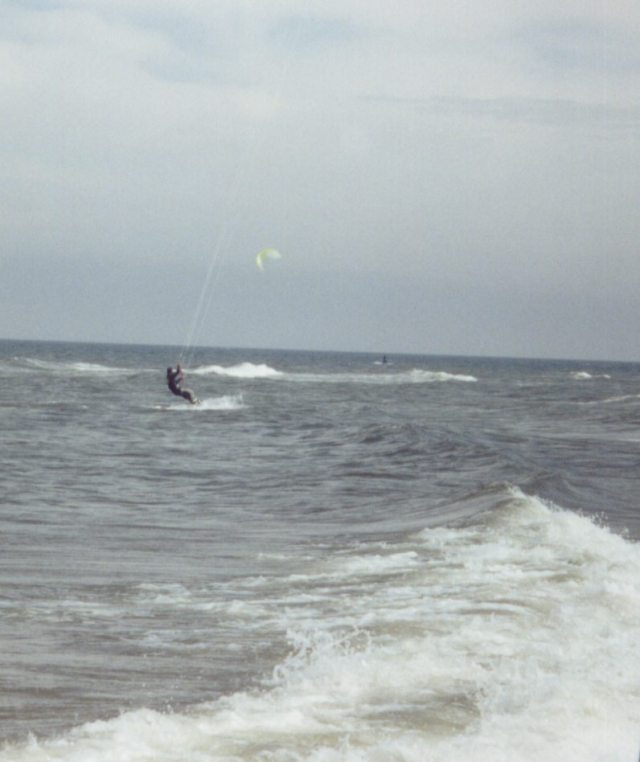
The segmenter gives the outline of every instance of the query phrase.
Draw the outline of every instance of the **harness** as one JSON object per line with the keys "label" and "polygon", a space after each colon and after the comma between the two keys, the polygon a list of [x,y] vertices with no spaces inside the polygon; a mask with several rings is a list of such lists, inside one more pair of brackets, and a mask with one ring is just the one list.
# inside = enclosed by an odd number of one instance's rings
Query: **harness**
{"label": "harness", "polygon": [[181,390],[180,386],[183,380],[183,375],[181,371],[175,370],[170,373],[168,377],[168,386],[171,391],[175,394],[180,394],[182,390]]}

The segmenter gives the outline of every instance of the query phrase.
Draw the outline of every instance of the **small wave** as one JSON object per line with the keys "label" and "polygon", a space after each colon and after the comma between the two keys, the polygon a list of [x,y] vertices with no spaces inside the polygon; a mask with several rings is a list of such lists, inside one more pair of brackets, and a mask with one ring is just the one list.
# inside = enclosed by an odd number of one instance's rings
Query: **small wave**
{"label": "small wave", "polygon": [[450,373],[445,371],[433,371],[421,369],[414,369],[406,371],[385,373],[373,372],[308,373],[304,372],[282,372],[266,364],[255,364],[248,361],[231,366],[211,365],[205,365],[188,371],[189,375],[196,375],[201,376],[214,375],[238,379],[281,379],[293,382],[308,383],[350,383],[383,385],[452,382],[476,383],[478,379],[470,375]]}
{"label": "small wave", "polygon": [[598,405],[621,403],[632,401],[636,401],[640,399],[640,394],[630,394],[626,395],[623,395],[607,398],[600,400],[596,400],[583,403],[582,404],[591,406]]}
{"label": "small wave", "polygon": [[477,382],[477,378],[470,375],[458,374],[454,374],[442,371],[428,371],[415,369],[410,372],[413,382],[418,383],[444,382],[451,381],[470,383]]}
{"label": "small wave", "polygon": [[242,395],[227,395],[219,397],[202,399],[194,405],[178,400],[166,405],[157,405],[153,408],[158,410],[196,413],[206,411],[231,411],[241,409],[245,407]]}
{"label": "small wave", "polygon": [[584,371],[577,371],[570,374],[574,380],[581,380],[604,379],[609,379],[612,377],[607,374],[594,375],[588,372]]}
{"label": "small wave", "polygon": [[162,605],[181,606],[188,602],[191,598],[191,593],[184,585],[175,583],[153,584],[155,583],[143,583],[136,586],[139,595],[138,604],[147,606],[152,605]]}
{"label": "small wave", "polygon": [[108,366],[97,363],[91,363],[78,361],[72,362],[47,361],[30,358],[25,358],[24,362],[29,367],[39,370],[52,371],[66,373],[75,373],[84,374],[88,373],[97,374],[115,374],[130,373],[132,369]]}
{"label": "small wave", "polygon": [[376,373],[342,373],[320,374],[298,373],[286,374],[286,380],[311,383],[324,383],[335,384],[344,383],[382,385],[396,385],[453,382],[475,383],[478,379],[472,375],[454,374],[442,371],[433,371],[414,369],[410,371],[380,374]]}
{"label": "small wave", "polygon": [[281,377],[285,374],[265,364],[254,364],[249,362],[245,362],[233,366],[227,367],[216,365],[212,365],[204,366],[191,370],[189,374],[198,375],[217,375],[243,379],[252,379],[275,378]]}
{"label": "small wave", "polygon": [[69,369],[76,372],[83,373],[128,373],[129,369],[118,368],[101,365],[102,364],[92,363],[77,362],[69,364]]}

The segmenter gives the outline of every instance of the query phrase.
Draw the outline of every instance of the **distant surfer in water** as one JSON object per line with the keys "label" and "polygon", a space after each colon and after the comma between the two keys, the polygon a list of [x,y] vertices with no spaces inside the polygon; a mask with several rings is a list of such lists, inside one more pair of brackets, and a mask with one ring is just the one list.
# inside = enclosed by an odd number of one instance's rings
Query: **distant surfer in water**
{"label": "distant surfer in water", "polygon": [[180,396],[187,400],[192,404],[196,404],[198,401],[193,392],[188,389],[182,389],[181,385],[185,379],[180,364],[177,364],[175,370],[171,367],[167,368],[167,381],[168,387],[173,394],[177,396]]}

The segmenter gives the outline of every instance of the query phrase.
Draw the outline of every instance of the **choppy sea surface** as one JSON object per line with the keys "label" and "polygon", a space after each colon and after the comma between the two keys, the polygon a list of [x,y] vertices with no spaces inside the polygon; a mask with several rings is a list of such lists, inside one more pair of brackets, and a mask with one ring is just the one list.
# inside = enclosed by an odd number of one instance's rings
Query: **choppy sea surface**
{"label": "choppy sea surface", "polygon": [[444,762],[637,762],[640,745],[640,364],[406,356],[314,353],[244,350],[197,350],[186,362],[187,384],[203,402],[195,407],[169,394],[164,382],[166,367],[178,359],[172,348],[0,341],[0,503],[0,761],[67,761]]}

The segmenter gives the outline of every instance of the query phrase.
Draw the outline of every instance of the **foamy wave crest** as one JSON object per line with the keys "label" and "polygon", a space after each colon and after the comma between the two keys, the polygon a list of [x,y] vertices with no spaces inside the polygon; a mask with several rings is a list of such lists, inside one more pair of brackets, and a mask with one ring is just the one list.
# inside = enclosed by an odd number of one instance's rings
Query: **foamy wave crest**
{"label": "foamy wave crest", "polygon": [[341,384],[345,383],[379,385],[398,385],[449,382],[477,382],[477,378],[469,375],[453,374],[446,372],[414,369],[410,371],[395,373],[343,373],[321,374],[299,373],[286,374],[286,379],[290,381],[312,383]]}
{"label": "foamy wave crest", "polygon": [[[53,740],[4,747],[0,762],[84,762],[197,760],[201,762],[264,761],[281,762],[376,762],[380,760],[471,762],[569,762],[637,760],[640,668],[640,548],[584,517],[558,509],[516,489],[499,489],[477,500],[482,511],[461,526],[433,527],[394,543],[361,543],[346,552],[319,556],[302,579],[291,579],[270,609],[288,632],[290,652],[260,689],[232,694],[188,711],[164,714],[144,708],[107,721],[89,723]],[[183,601],[188,592],[179,585],[165,589],[143,589],[144,595],[161,596],[157,605]],[[298,605],[311,599],[313,606]]]}
{"label": "foamy wave crest", "polygon": [[78,362],[65,362],[45,361],[36,359],[26,358],[25,363],[29,366],[41,370],[54,371],[66,373],[109,374],[130,373],[131,369],[106,366],[98,363]]}
{"label": "foamy wave crest", "polygon": [[575,380],[580,380],[603,379],[610,379],[611,377],[610,375],[606,374],[595,375],[585,371],[576,371],[571,374],[571,377]]}
{"label": "foamy wave crest", "polygon": [[634,401],[640,399],[640,394],[634,394],[632,395],[624,395],[608,398],[603,400],[599,403],[591,403],[594,404],[609,404],[623,402]]}
{"label": "foamy wave crest", "polygon": [[409,374],[414,383],[420,383],[443,382],[452,381],[470,383],[477,382],[477,378],[470,375],[458,374],[454,374],[442,371],[430,371],[414,369]]}
{"label": "foamy wave crest", "polygon": [[265,364],[254,364],[249,362],[245,362],[234,366],[226,367],[218,365],[213,365],[205,366],[191,370],[189,374],[200,375],[217,375],[243,379],[248,379],[279,378],[285,374]]}

